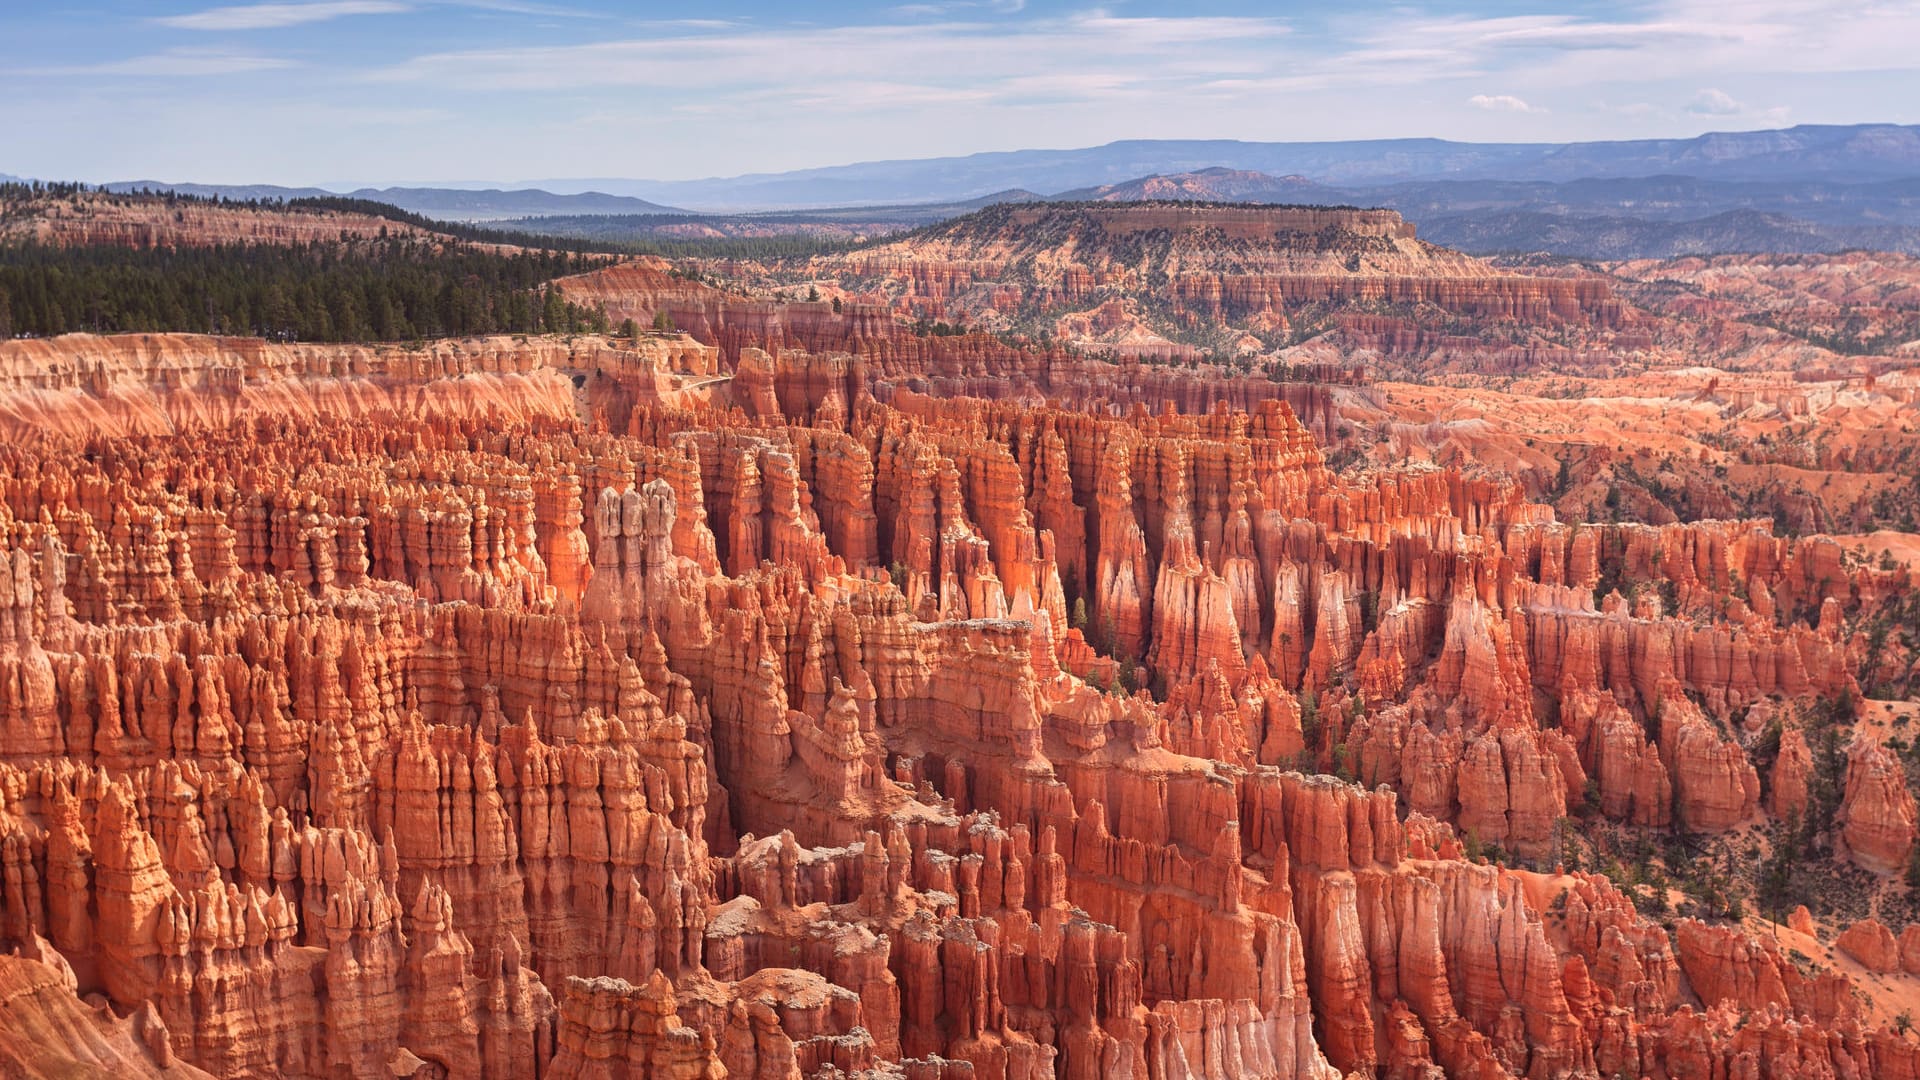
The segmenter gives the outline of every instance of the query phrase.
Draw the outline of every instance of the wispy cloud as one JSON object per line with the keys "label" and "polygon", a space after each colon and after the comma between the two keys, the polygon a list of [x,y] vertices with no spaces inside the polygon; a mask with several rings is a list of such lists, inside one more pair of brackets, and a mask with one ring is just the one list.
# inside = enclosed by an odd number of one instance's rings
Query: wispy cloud
{"label": "wispy cloud", "polygon": [[1517,96],[1506,94],[1493,95],[1477,94],[1467,99],[1469,104],[1482,110],[1527,113],[1545,113],[1545,109],[1537,107]]}
{"label": "wispy cloud", "polygon": [[1665,0],[1642,8],[1621,6],[1626,15],[1607,18],[1561,15],[1472,17],[1411,14],[1396,20],[1378,20],[1364,36],[1378,47],[1403,47],[1408,40],[1447,53],[1476,68],[1536,77],[1541,83],[1565,87],[1626,81],[1631,78],[1729,73],[1761,75],[1915,69],[1911,41],[1920,40],[1920,4],[1903,0]]}
{"label": "wispy cloud", "polygon": [[778,86],[816,103],[824,96],[864,108],[887,101],[861,100],[875,86],[897,94],[909,86],[931,99],[1016,101],[1040,74],[1111,92],[1155,86],[1196,85],[1226,72],[1267,68],[1259,53],[1287,35],[1287,25],[1275,19],[1223,17],[1120,17],[1097,11],[1060,19],[1024,20],[1016,24],[953,20],[913,25],[710,29],[690,26],[685,32],[641,39],[426,54],[371,74],[375,81],[430,84],[477,90],[556,91],[629,87],[673,89],[731,95],[756,94]]}
{"label": "wispy cloud", "polygon": [[[1353,4],[1320,18],[1269,4],[1275,15],[1235,18],[1189,14],[1173,0],[1075,0],[1056,6],[1008,0],[882,0],[876,5],[725,7],[652,13],[596,0],[172,0],[160,5],[116,0],[141,16],[99,26],[20,27],[31,64],[0,65],[0,84],[17,104],[0,151],[43,172],[123,174],[126,159],[188,175],[224,161],[237,173],[475,175],[496,172],[501,131],[561,124],[607,173],[754,172],[849,161],[1151,138],[1332,139],[1437,135],[1453,138],[1634,138],[1788,122],[1920,121],[1920,0],[1639,0],[1617,5],[1507,5],[1401,0],[1388,7]],[[321,100],[347,108],[440,109],[430,123],[403,111],[379,128],[369,114],[319,122],[300,108]],[[221,41],[223,49],[161,50],[155,30],[175,40]],[[431,24],[450,45],[411,31]],[[16,25],[0,14],[0,40]],[[325,25],[325,35],[286,29]]]}
{"label": "wispy cloud", "polygon": [[972,11],[984,10],[1000,14],[1017,14],[1025,10],[1027,0],[930,0],[926,2],[910,3],[896,6],[891,9],[894,14],[906,17],[947,17]]}
{"label": "wispy cloud", "polygon": [[24,69],[21,74],[47,76],[199,77],[243,74],[293,67],[293,62],[282,58],[249,53],[220,50],[182,48],[151,54],[81,65],[52,66]]}
{"label": "wispy cloud", "polygon": [[178,29],[225,32],[255,30],[278,29],[360,15],[398,14],[412,10],[411,5],[395,0],[315,0],[315,2],[253,4],[217,7],[191,13],[155,18],[155,22]]}
{"label": "wispy cloud", "polygon": [[1704,88],[1698,92],[1688,107],[1688,111],[1701,115],[1721,116],[1734,115],[1744,111],[1744,106],[1730,95],[1716,88]]}
{"label": "wispy cloud", "polygon": [[608,19],[612,16],[573,7],[522,0],[437,0],[441,4],[497,13],[585,19]]}
{"label": "wispy cloud", "polygon": [[[1463,135],[1520,116],[1624,116],[1595,104],[1550,109],[1564,100],[1598,101],[1642,72],[1682,74],[1735,88],[1758,72],[1914,68],[1899,42],[1920,40],[1920,3],[1907,0],[1779,0],[1659,0],[1597,16],[1562,14],[1475,17],[1400,9],[1392,17],[1360,11],[1329,30],[1276,17],[1196,16],[1094,8],[1070,15],[989,16],[995,0],[923,0],[853,25],[746,23],[719,28],[665,24],[638,38],[427,53],[362,74],[369,80],[474,93],[648,95],[654,109],[728,115],[750,124],[755,110],[788,108],[876,117],[939,116],[963,124],[1011,110],[1102,111],[1105,129],[1124,131],[1134,117],[1224,118],[1287,115],[1292,105],[1346,94],[1356,103],[1406,87],[1444,87],[1422,117],[1444,112]],[[1408,111],[1390,106],[1367,117],[1370,133],[1414,133]],[[1719,103],[1704,101],[1691,110],[1665,109],[1647,124],[1718,113]],[[1271,123],[1248,135],[1272,135]]]}
{"label": "wispy cloud", "polygon": [[1543,49],[1564,51],[1631,50],[1654,44],[1738,40],[1738,31],[1732,27],[1697,24],[1665,19],[1642,22],[1616,22],[1592,21],[1570,16],[1523,16],[1486,19],[1463,20],[1460,25],[1473,45],[1495,49]]}

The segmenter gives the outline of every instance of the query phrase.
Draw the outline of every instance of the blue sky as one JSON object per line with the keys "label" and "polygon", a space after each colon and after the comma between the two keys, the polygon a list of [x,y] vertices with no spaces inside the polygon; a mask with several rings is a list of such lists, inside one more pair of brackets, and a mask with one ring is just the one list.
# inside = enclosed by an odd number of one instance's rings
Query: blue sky
{"label": "blue sky", "polygon": [[676,179],[1026,147],[1079,147],[1125,138],[1343,139],[1427,135],[1483,141],[1547,141],[1681,135],[1813,123],[1920,120],[1920,0],[1650,0],[1642,3],[1552,4],[1454,0],[1398,5],[1109,2],[1106,6],[1027,0],[788,3],[619,4],[582,0],[295,0],[249,3],[0,0],[0,92],[6,103],[0,172],[46,177],[286,184],[601,177]]}

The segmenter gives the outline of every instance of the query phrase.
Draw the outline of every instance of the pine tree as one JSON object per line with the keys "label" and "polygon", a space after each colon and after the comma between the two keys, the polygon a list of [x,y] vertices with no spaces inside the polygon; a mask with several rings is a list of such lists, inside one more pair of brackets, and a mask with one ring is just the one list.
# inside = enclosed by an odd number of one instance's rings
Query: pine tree
{"label": "pine tree", "polygon": [[1318,749],[1319,723],[1317,697],[1312,689],[1306,689],[1301,692],[1298,703],[1298,709],[1303,740],[1309,753]]}
{"label": "pine tree", "polygon": [[257,333],[308,340],[396,340],[447,333],[530,332],[549,322],[556,330],[604,326],[604,311],[571,304],[548,283],[555,277],[590,266],[579,257],[537,251],[510,255],[398,238],[305,245],[229,245],[203,249],[53,248],[31,243],[0,246],[0,299],[8,313],[8,333],[56,334],[82,328],[104,332],[167,331]]}

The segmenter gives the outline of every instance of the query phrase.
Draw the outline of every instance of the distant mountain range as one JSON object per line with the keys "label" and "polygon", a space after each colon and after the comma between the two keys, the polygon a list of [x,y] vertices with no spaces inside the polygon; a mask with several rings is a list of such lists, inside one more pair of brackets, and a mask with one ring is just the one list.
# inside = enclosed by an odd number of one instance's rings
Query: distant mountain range
{"label": "distant mountain range", "polygon": [[[1690,138],[1559,143],[1472,143],[1426,138],[1323,142],[1250,142],[1234,140],[1130,140],[1082,149],[1005,151],[954,157],[866,162],[785,172],[675,181],[622,178],[524,180],[509,184],[455,181],[432,185],[327,187],[330,193],[382,199],[422,213],[461,214],[472,220],[551,214],[671,212],[673,206],[729,212],[966,201],[1002,191],[1068,192],[1214,168],[1300,178],[1337,188],[1376,187],[1419,181],[1567,182],[1670,175],[1706,181],[1771,183],[1820,181],[1857,184],[1920,177],[1920,124],[1805,125],[1773,130],[1710,133]],[[247,185],[165,184],[138,180],[110,187],[158,186],[238,197],[313,194],[322,189]],[[576,196],[586,203],[554,202]]]}
{"label": "distant mountain range", "polygon": [[1826,250],[1860,246],[1912,252],[1920,229],[1920,125],[1863,124],[1701,135],[1696,138],[1552,144],[1470,143],[1417,139],[1301,143],[1139,139],[1078,150],[1027,150],[933,159],[870,162],[789,172],[686,181],[550,180],[491,188],[468,183],[330,189],[137,181],[108,184],[111,190],[150,188],[242,199],[342,194],[389,203],[426,216],[599,238],[662,236],[762,236],[809,231],[855,236],[919,226],[1002,201],[1177,199],[1378,206],[1396,209],[1419,226],[1423,237],[1476,252],[1525,250],[1600,258],[1715,251]]}
{"label": "distant mountain range", "polygon": [[1706,180],[1677,176],[1544,182],[1426,181],[1375,187],[1328,187],[1298,176],[1276,177],[1250,171],[1213,168],[1061,193],[1054,199],[1119,200],[1159,199],[1368,205],[1395,209],[1418,225],[1422,238],[1473,253],[1542,252],[1588,258],[1658,257],[1729,252],[1819,252],[1861,247],[1920,254],[1920,178],[1849,184],[1823,180],[1771,182]]}
{"label": "distant mountain range", "polygon": [[1297,175],[1278,177],[1255,171],[1215,167],[1186,173],[1147,176],[1118,183],[1061,192],[1052,198],[1061,201],[1129,201],[1163,199],[1212,201],[1308,204],[1332,204],[1350,201],[1351,193],[1322,185]]}
{"label": "distant mountain range", "polygon": [[633,197],[591,192],[559,194],[537,189],[506,190],[429,187],[360,188],[342,193],[316,187],[297,188],[268,185],[215,185],[144,180],[115,182],[103,186],[112,191],[165,190],[205,197],[217,196],[240,200],[344,196],[381,202],[444,221],[489,221],[555,215],[608,214],[683,214],[687,211]]}
{"label": "distant mountain range", "polygon": [[1025,150],[928,159],[869,162],[780,173],[679,181],[545,179],[524,184],[552,191],[597,190],[697,208],[736,210],[958,201],[1012,188],[1059,192],[1215,167],[1300,177],[1335,186],[1376,186],[1419,180],[1563,181],[1675,174],[1722,181],[1868,181],[1920,176],[1920,125],[1864,124],[1856,125],[1804,125],[1782,130],[1712,133],[1691,138],[1542,144],[1452,142],[1435,138],[1326,142],[1247,142],[1232,140],[1134,140],[1075,150]]}
{"label": "distant mountain range", "polygon": [[886,205],[724,214],[619,214],[535,216],[492,222],[495,227],[559,237],[615,243],[806,235],[847,240],[891,234],[959,217],[983,208],[1005,202],[1048,202],[1048,196],[1017,189],[957,202]]}
{"label": "distant mountain range", "polygon": [[1833,225],[1743,208],[1692,220],[1677,221],[1589,214],[1552,214],[1529,211],[1488,210],[1429,218],[1419,224],[1422,239],[1475,254],[1535,252],[1598,260],[1760,252],[1779,253],[1831,252],[1860,248],[1920,255],[1920,228],[1899,225],[1865,226]]}

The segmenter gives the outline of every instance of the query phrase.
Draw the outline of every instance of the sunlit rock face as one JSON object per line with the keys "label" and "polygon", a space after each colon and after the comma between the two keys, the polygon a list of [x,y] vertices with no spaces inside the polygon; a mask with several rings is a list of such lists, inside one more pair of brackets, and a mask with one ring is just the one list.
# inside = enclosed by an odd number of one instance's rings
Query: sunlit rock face
{"label": "sunlit rock face", "polygon": [[[1609,878],[1558,866],[1581,823],[1719,837],[1807,807],[1822,761],[1796,726],[1757,764],[1745,719],[1856,689],[1846,608],[1902,592],[1908,572],[1842,559],[1831,541],[1779,539],[1757,523],[1567,525],[1519,484],[1460,467],[1336,474],[1322,456],[1338,412],[1326,386],[1132,368],[972,335],[922,339],[822,305],[744,307],[637,263],[592,284],[639,313],[668,304],[687,338],[443,342],[419,350],[276,346],[177,335],[0,344],[0,907],[0,1045],[127,1075],[761,1077],[1916,1076],[1920,1053],[1837,968],[1803,971],[1773,939],[1730,920],[1653,922]],[[1841,752],[1835,831],[1855,863],[1888,874],[1911,858],[1916,814],[1893,752],[1866,734]],[[1430,301],[1505,304],[1514,318],[1611,319],[1603,298],[1469,282]],[[1911,932],[1876,922],[1849,929],[1840,949],[1896,979],[1913,968]],[[1329,222],[1397,258],[1446,262],[1387,214]],[[1101,228],[1186,228],[1129,216]]]}

